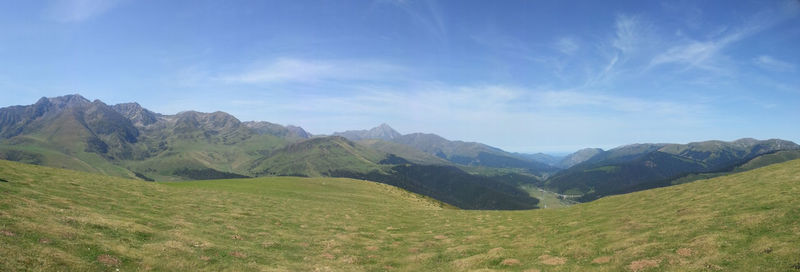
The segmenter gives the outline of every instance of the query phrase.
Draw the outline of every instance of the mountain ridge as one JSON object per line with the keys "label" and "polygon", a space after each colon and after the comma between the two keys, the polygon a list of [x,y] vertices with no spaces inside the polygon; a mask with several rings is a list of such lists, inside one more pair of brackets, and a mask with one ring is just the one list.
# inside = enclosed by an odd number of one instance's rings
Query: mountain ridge
{"label": "mountain ridge", "polygon": [[[495,181],[500,191],[481,203],[468,203],[459,198],[450,200],[475,209],[479,205],[493,205],[491,197],[501,197],[505,193],[518,194],[517,190],[502,187],[507,185],[519,187],[534,185],[565,194],[582,195],[582,201],[589,201],[603,196],[671,185],[671,181],[687,175],[716,172],[736,167],[755,157],[780,151],[800,149],[794,142],[776,139],[760,141],[752,138],[743,138],[732,142],[708,141],[683,144],[631,144],[607,150],[597,149],[582,149],[565,157],[555,166],[478,142],[452,141],[431,133],[400,134],[385,123],[368,130],[345,131],[338,136],[313,136],[300,127],[279,125],[263,121],[242,122],[234,116],[220,111],[206,113],[189,110],[170,115],[155,113],[134,102],[108,105],[99,100],[90,101],[78,94],[42,99],[31,105],[0,108],[0,158],[138,179],[166,181],[193,179],[274,175],[369,177],[379,182],[392,183],[443,198],[451,197],[438,190],[460,190],[453,181],[457,179],[472,180],[471,188],[492,188],[488,184]],[[788,155],[761,160],[767,163],[788,159]],[[521,199],[514,207],[528,207],[532,200]]]}
{"label": "mountain ridge", "polygon": [[658,187],[671,185],[670,181],[689,174],[715,172],[733,168],[757,157],[785,150],[800,150],[800,146],[792,142],[778,139],[759,140],[745,138],[729,142],[715,140],[680,144],[631,144],[600,152],[588,159],[556,174],[541,184],[560,193],[583,195],[582,200],[589,201],[605,195],[624,193]]}

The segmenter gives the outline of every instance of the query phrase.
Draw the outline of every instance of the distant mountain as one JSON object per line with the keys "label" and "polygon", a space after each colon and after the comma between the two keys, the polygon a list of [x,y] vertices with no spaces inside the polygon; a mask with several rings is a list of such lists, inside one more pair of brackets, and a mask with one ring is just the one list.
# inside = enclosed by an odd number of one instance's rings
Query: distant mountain
{"label": "distant mountain", "polygon": [[[13,159],[32,163],[133,178],[167,180],[198,177],[191,171],[247,174],[239,168],[260,155],[284,144],[285,140],[269,135],[259,135],[241,124],[239,120],[225,112],[205,113],[189,111],[173,115],[161,115],[145,109],[136,103],[127,103],[110,106],[98,100],[91,102],[78,94],[51,98],[43,98],[30,106],[14,106],[0,109],[0,158]],[[214,177],[227,175],[210,174]]]}
{"label": "distant mountain", "polygon": [[637,144],[624,146],[601,152],[580,163],[549,178],[543,185],[561,193],[584,195],[582,200],[586,201],[595,199],[602,196],[629,192],[670,185],[670,181],[688,174],[710,172],[727,171],[759,156],[785,150],[799,150],[800,146],[792,142],[775,139],[760,141],[752,139],[742,139],[733,142],[711,141],[682,144]]}
{"label": "distant mountain", "polygon": [[[602,196],[670,185],[675,179],[695,173],[726,172],[749,161],[753,165],[764,165],[796,156],[778,151],[800,150],[796,144],[787,141],[743,139],[732,142],[711,141],[685,144],[634,144],[605,151],[598,149],[581,150],[560,161],[573,167],[551,175],[560,169],[519,154],[514,154],[480,143],[448,140],[435,134],[416,133],[401,135],[385,124],[369,130],[340,133],[358,140],[354,141],[343,136],[313,137],[302,128],[263,122],[243,122],[224,112],[207,113],[187,111],[172,115],[155,113],[136,103],[108,105],[98,100],[90,101],[79,94],[40,99],[32,105],[0,108],[0,159],[4,159],[124,177],[158,181],[229,178],[268,175],[331,176],[361,178],[393,185],[433,197],[462,208],[522,209],[533,207],[538,201],[517,187],[524,184],[536,184],[562,193],[583,195],[584,202]],[[766,154],[774,155],[759,160],[753,159]]]}
{"label": "distant mountain", "polygon": [[481,166],[499,168],[517,168],[524,169],[531,173],[544,176],[559,169],[543,163],[523,158],[494,147],[479,143],[458,141],[451,141],[435,134],[415,133],[400,136],[392,140],[393,142],[405,145],[446,160],[458,164],[470,166]]}
{"label": "distant mountain", "polygon": [[417,164],[451,165],[455,164],[447,160],[406,145],[390,141],[386,141],[377,139],[368,139],[357,141],[358,143],[388,154],[394,154]]}
{"label": "distant mountain", "polygon": [[42,98],[33,105],[25,106],[16,106],[0,109],[0,139],[10,139],[12,144],[19,145],[27,143],[32,145],[45,146],[64,154],[71,154],[89,152],[108,159],[119,158],[127,159],[142,156],[143,150],[137,149],[134,145],[138,142],[140,134],[131,121],[107,105],[98,100],[91,102],[79,95],[70,95],[54,98]]}
{"label": "distant mountain", "polygon": [[267,122],[242,122],[233,116],[224,112],[207,113],[187,111],[172,115],[159,114],[146,109],[136,103],[108,105],[98,100],[92,102],[77,94],[59,97],[45,98],[30,106],[14,106],[0,109],[0,159],[4,159],[152,181],[160,180],[215,179],[271,175],[360,177],[393,185],[436,198],[459,207],[473,209],[526,209],[535,207],[538,200],[503,180],[474,175],[448,165],[448,161],[404,145],[383,140],[393,140],[401,135],[385,124],[368,131],[343,133],[352,137],[364,138],[359,142],[374,142],[367,144],[360,144],[338,136],[314,138],[300,127],[279,125]]}
{"label": "distant mountain", "polygon": [[359,141],[369,146],[388,152],[404,156],[418,163],[431,164],[440,164],[447,162],[465,166],[474,166],[498,168],[513,168],[522,169],[538,176],[546,176],[557,171],[556,167],[517,154],[513,154],[481,143],[457,141],[451,141],[435,134],[417,133],[402,135],[386,124],[381,124],[380,126],[367,130],[353,130],[334,133],[333,136],[341,136],[353,141]]}
{"label": "distant mountain", "polygon": [[569,168],[573,166],[588,160],[597,155],[603,152],[603,150],[599,148],[586,148],[577,151],[574,153],[568,155],[560,160],[556,165],[557,166],[563,168]]}
{"label": "distant mountain", "polygon": [[344,137],[350,140],[355,141],[369,139],[378,139],[383,140],[390,141],[397,138],[402,135],[396,131],[388,125],[384,123],[376,127],[369,130],[353,130],[342,132],[337,132],[332,135]]}
{"label": "distant mountain", "polygon": [[526,153],[512,153],[513,155],[529,160],[543,163],[552,166],[559,167],[559,163],[565,157],[559,156],[555,156],[547,154],[541,153],[530,154]]}
{"label": "distant mountain", "polygon": [[257,133],[262,134],[267,134],[272,135],[278,137],[286,138],[303,139],[307,139],[312,137],[312,135],[300,127],[291,125],[285,126],[263,121],[250,121],[248,122],[244,122],[243,124]]}
{"label": "distant mountain", "polygon": [[423,194],[464,209],[532,209],[539,201],[529,196],[526,192],[489,177],[472,175],[452,166],[414,164],[404,158],[372,149],[339,136],[315,138],[290,144],[257,161],[250,171],[260,176],[266,175],[312,176],[317,177],[324,176],[358,178],[389,184],[417,193]]}

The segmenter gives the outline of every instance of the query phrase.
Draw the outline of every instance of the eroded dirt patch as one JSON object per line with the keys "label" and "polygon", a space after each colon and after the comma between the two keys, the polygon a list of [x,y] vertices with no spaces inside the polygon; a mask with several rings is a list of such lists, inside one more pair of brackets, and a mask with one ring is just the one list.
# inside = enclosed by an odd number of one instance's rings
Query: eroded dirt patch
{"label": "eroded dirt patch", "polygon": [[567,259],[563,257],[558,257],[545,254],[538,257],[539,261],[543,264],[550,265],[562,265],[566,263]]}
{"label": "eroded dirt patch", "polygon": [[691,249],[689,248],[681,248],[676,251],[676,253],[679,255],[685,257],[691,256],[693,253]]}
{"label": "eroded dirt patch", "polygon": [[239,251],[234,251],[230,252],[230,255],[237,258],[245,258],[248,256],[244,253]]}
{"label": "eroded dirt patch", "polygon": [[10,231],[6,230],[0,230],[0,234],[7,236],[15,236],[16,234]]}
{"label": "eroded dirt patch", "polygon": [[592,263],[597,264],[603,264],[607,263],[611,261],[611,257],[609,256],[600,256],[602,257],[598,257],[592,260]]}
{"label": "eroded dirt patch", "polygon": [[365,249],[369,251],[375,251],[379,250],[379,247],[375,246],[367,246]]}
{"label": "eroded dirt patch", "polygon": [[628,266],[629,270],[634,271],[641,271],[645,269],[650,268],[658,267],[660,260],[655,260],[643,259],[645,260],[640,260],[634,261]]}
{"label": "eroded dirt patch", "polygon": [[117,258],[113,256],[106,254],[102,254],[97,257],[97,261],[107,266],[117,266],[120,264],[120,260]]}
{"label": "eroded dirt patch", "polygon": [[518,259],[508,258],[510,259],[506,259],[501,262],[501,265],[508,266],[513,266],[518,265],[521,263]]}

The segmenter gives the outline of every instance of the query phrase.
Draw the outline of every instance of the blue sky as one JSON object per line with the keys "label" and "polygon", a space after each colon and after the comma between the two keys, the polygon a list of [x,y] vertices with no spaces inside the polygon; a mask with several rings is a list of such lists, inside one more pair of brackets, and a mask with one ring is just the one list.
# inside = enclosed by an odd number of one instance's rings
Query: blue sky
{"label": "blue sky", "polygon": [[118,1],[112,0],[0,1],[0,106],[31,104],[41,97],[77,93],[112,104],[135,101],[156,112],[172,114],[185,110],[226,111],[242,119],[299,125],[316,134],[371,127],[386,122],[402,133],[432,132],[454,140],[478,141],[517,152],[567,152],[586,147],[608,148],[629,143],[656,142],[687,142],[713,139],[732,140],[742,137],[800,139],[800,1],[489,1],[427,1],[397,0],[355,1]]}

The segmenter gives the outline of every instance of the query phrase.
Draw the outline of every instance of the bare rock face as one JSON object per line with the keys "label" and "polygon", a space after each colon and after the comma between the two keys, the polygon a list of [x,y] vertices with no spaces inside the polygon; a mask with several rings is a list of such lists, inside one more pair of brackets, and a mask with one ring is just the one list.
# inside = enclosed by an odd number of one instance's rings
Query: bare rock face
{"label": "bare rock face", "polygon": [[144,108],[137,103],[133,102],[134,103],[124,103],[113,105],[112,108],[127,118],[130,119],[133,124],[137,126],[147,126],[154,123],[158,122],[158,114],[155,113]]}

